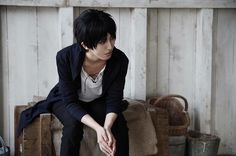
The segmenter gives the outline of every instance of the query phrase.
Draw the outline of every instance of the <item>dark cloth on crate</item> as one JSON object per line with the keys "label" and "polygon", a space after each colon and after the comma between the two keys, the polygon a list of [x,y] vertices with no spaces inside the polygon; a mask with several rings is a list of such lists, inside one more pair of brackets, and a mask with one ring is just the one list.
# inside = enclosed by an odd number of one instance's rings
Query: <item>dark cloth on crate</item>
{"label": "dark cloth on crate", "polygon": [[[46,100],[41,101],[36,104],[32,107],[25,110],[21,113],[20,120],[17,132],[18,136],[25,127],[31,123],[36,117],[43,113],[51,113],[52,105],[57,102],[62,101],[66,104],[66,108],[69,113],[76,119],[80,121],[83,116],[88,113],[81,106],[78,97],[78,91],[81,87],[81,75],[80,77],[81,70],[85,56],[85,51],[83,51],[80,45],[77,43],[63,49],[58,52],[56,57],[58,74],[59,74],[59,81],[50,92]],[[113,112],[119,114],[127,107],[127,102],[122,101],[123,97],[123,92],[128,65],[128,58],[123,52],[118,49],[114,47],[113,52],[111,58],[107,62],[102,81],[103,89],[101,97],[105,97],[106,113]]]}

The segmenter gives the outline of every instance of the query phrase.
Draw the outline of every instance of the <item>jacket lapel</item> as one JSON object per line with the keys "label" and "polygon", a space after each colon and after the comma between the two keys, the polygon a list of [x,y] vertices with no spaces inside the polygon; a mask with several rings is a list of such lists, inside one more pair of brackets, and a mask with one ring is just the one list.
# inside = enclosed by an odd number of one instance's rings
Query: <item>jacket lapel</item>
{"label": "jacket lapel", "polygon": [[75,46],[73,46],[71,54],[71,58],[69,59],[73,60],[71,62],[71,66],[72,78],[77,84],[80,89],[81,83],[81,79],[80,75],[81,71],[85,56],[85,53],[81,48],[79,44],[75,44]]}

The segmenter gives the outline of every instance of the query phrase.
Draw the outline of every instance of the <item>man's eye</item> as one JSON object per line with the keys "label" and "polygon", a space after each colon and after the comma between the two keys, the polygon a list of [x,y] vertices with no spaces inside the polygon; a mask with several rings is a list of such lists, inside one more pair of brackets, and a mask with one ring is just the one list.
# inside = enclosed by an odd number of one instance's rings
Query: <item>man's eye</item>
{"label": "man's eye", "polygon": [[104,44],[106,42],[106,38],[103,39],[99,41],[100,44]]}

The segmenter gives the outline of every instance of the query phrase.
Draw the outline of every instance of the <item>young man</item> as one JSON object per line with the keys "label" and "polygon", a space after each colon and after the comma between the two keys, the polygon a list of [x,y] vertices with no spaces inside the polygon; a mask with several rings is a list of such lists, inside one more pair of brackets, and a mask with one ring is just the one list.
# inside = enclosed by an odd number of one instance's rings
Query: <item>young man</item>
{"label": "young man", "polygon": [[82,12],[78,18],[74,20],[74,33],[77,43],[63,49],[56,54],[57,66],[59,78],[59,82],[50,92],[46,100],[38,103],[33,107],[25,111],[21,115],[21,123],[18,130],[21,130],[37,116],[41,113],[47,112],[51,112],[64,124],[60,155],[63,156],[79,156],[80,142],[83,136],[83,126],[86,125],[95,130],[97,135],[97,141],[102,152],[109,156],[128,156],[129,151],[128,130],[126,122],[122,113],[125,108],[125,101],[122,101],[123,97],[123,92],[128,65],[128,59],[123,52],[115,48],[116,32],[116,25],[110,14],[97,10],[90,9]]}

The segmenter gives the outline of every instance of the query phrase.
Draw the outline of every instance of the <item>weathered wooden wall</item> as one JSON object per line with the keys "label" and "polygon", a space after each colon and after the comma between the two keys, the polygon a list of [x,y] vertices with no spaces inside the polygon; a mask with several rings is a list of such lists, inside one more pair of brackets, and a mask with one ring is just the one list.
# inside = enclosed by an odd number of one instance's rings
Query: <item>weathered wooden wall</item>
{"label": "weathered wooden wall", "polygon": [[222,135],[222,144],[221,149],[227,151],[232,151],[236,154],[235,144],[236,146],[236,134],[234,131],[236,128],[236,95],[235,97],[236,89],[236,36],[236,9],[229,10],[219,9],[215,11],[215,15],[214,26],[215,24],[214,36],[213,71],[213,78],[212,85],[213,83],[212,96],[212,118],[214,119],[212,123],[212,130],[217,134]]}
{"label": "weathered wooden wall", "polygon": [[235,76],[236,72],[235,56],[236,30],[236,9],[153,9],[148,11],[148,32],[147,71],[147,96],[159,95],[163,95],[167,93],[178,93],[187,97],[190,105],[190,111],[192,122],[191,127],[205,132],[209,132],[220,136],[221,140],[220,153],[236,153],[234,146],[236,142],[236,134],[234,131],[236,124],[235,118],[236,106],[236,100],[234,95],[236,90]]}
{"label": "weathered wooden wall", "polygon": [[[236,85],[234,81],[236,77],[235,53],[236,37],[236,9],[229,9],[236,7],[236,1],[219,2],[205,1],[205,6],[203,1],[179,2],[153,1],[139,0],[136,4],[131,0],[129,5],[122,1],[98,3],[91,1],[68,1],[64,0],[58,1],[39,1],[35,2],[25,1],[9,1],[1,0],[0,5],[6,5],[0,7],[0,47],[0,70],[1,74],[0,81],[0,102],[0,132],[13,149],[14,135],[14,118],[13,114],[15,105],[24,104],[31,100],[33,95],[46,96],[51,88],[58,80],[55,61],[55,55],[59,49],[73,43],[73,19],[89,6],[100,7],[113,15],[118,27],[116,46],[125,52],[130,60],[125,91],[125,97],[144,99],[152,96],[173,93],[185,95],[189,102],[189,111],[192,119],[191,128],[197,129],[206,132],[219,135],[222,140],[219,153],[227,153],[236,154],[235,144],[236,135],[232,130],[236,128],[235,115],[236,110],[235,97]],[[209,9],[204,9],[206,5]]]}

